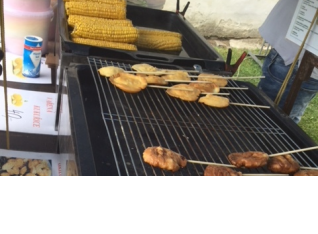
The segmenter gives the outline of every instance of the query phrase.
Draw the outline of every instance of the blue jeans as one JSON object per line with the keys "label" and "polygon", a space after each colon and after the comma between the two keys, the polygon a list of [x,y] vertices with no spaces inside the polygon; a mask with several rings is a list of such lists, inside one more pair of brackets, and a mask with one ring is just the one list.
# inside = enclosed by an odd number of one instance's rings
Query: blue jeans
{"label": "blue jeans", "polygon": [[[284,62],[281,56],[277,53],[275,49],[272,49],[266,57],[262,67],[262,71],[265,78],[260,81],[257,87],[262,90],[268,97],[274,101],[289,70],[291,65],[285,66]],[[309,80],[302,83],[301,87],[289,116],[295,123],[299,123],[307,107],[310,102],[315,96],[318,90],[318,80],[311,78]],[[279,104],[279,106],[281,109],[284,105],[289,92],[293,82],[299,66],[296,65],[293,71],[293,73],[288,83],[285,91]]]}

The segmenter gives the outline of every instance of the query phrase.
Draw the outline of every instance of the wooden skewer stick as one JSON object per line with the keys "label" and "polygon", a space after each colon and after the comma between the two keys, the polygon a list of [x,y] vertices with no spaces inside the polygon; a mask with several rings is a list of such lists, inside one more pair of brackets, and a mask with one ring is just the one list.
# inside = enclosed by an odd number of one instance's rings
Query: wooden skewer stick
{"label": "wooden skewer stick", "polygon": [[201,95],[206,95],[210,94],[222,96],[228,96],[231,94],[229,93],[210,93],[202,92]]}
{"label": "wooden skewer stick", "polygon": [[158,69],[158,71],[162,71],[165,72],[165,71],[169,73],[172,73],[178,71],[186,72],[191,73],[200,73],[200,71],[194,70],[176,70],[162,69]]}
{"label": "wooden skewer stick", "polygon": [[[209,79],[209,78],[212,79],[225,79],[229,80],[236,79],[250,79],[265,78],[265,76],[259,76],[243,77],[224,77],[215,75],[217,76],[215,77],[209,77],[209,75],[206,76],[206,77],[202,75],[201,76],[202,78]],[[189,75],[190,78],[198,78],[198,76],[193,75]]]}
{"label": "wooden skewer stick", "polygon": [[268,173],[270,174],[242,174],[242,176],[289,176],[289,174],[272,174]]}
{"label": "wooden skewer stick", "polygon": [[270,109],[270,106],[255,105],[251,104],[238,103],[234,103],[230,102],[230,105],[242,106],[249,107],[259,108]]}
{"label": "wooden skewer stick", "polygon": [[313,147],[306,148],[295,150],[279,153],[269,155],[269,157],[273,157],[278,156],[289,154],[295,153],[308,151],[318,149],[318,146]]}
{"label": "wooden skewer stick", "polygon": [[[130,71],[125,71],[125,73],[133,74],[137,74],[152,75],[162,75],[173,74],[177,72],[178,71],[188,72],[193,73],[200,73],[197,71],[190,71],[178,70],[174,71],[164,70],[156,70],[158,71],[150,72],[146,72]],[[192,76],[195,77],[199,77],[197,76]]]}
{"label": "wooden skewer stick", "polygon": [[[222,166],[232,168],[237,168],[236,166],[228,164],[223,164],[208,162],[199,161],[191,160],[187,160],[187,162],[195,164],[207,165]],[[307,170],[318,170],[318,168],[310,167],[300,167],[300,169]],[[268,174],[271,175],[276,175],[274,174]],[[280,174],[279,174],[277,175],[282,175]],[[251,173],[250,175],[252,175]]]}
{"label": "wooden skewer stick", "polygon": [[300,169],[307,170],[318,170],[318,168],[308,167],[300,167]]}
{"label": "wooden skewer stick", "polygon": [[[129,71],[125,71],[126,73],[135,74],[155,75],[162,75],[169,74],[173,74],[176,72],[180,71],[192,73],[199,73],[199,71],[193,70],[159,70],[157,71],[151,72],[147,72]],[[261,78],[265,78],[265,76],[259,76],[241,77],[224,77],[216,75],[215,79],[216,78],[221,79],[230,79],[228,80],[235,79],[250,79]],[[196,75],[189,75],[190,78],[198,78],[198,76]],[[207,78],[214,78],[212,77],[208,77],[211,75],[207,75],[206,79]],[[202,77],[204,77],[203,75]]]}
{"label": "wooden skewer stick", "polygon": [[166,82],[177,83],[207,83],[208,84],[212,82],[206,81],[196,81],[182,80],[165,80]]}
{"label": "wooden skewer stick", "polygon": [[[269,109],[271,107],[269,106],[265,106],[249,104],[239,103],[230,103],[230,105],[244,106],[248,107],[261,108]],[[189,89],[179,89],[171,87],[163,86],[149,85],[146,87],[155,88],[168,89],[172,89],[186,91],[192,91],[191,89],[187,90]],[[217,93],[200,93],[202,94],[206,94],[223,95],[229,95],[231,94]]]}
{"label": "wooden skewer stick", "polygon": [[191,160],[187,160],[187,162],[195,164],[208,165],[222,166],[227,167],[233,168],[237,168],[236,166],[228,164],[223,164],[208,162],[199,161]]}
{"label": "wooden skewer stick", "polygon": [[253,79],[257,78],[262,79],[266,77],[264,76],[253,76],[255,77],[251,76],[249,77],[232,77],[232,79]]}
{"label": "wooden skewer stick", "polygon": [[248,88],[246,87],[218,87],[221,89],[236,90],[248,90]]}
{"label": "wooden skewer stick", "polygon": [[[212,82],[206,81],[200,81],[190,80],[192,81],[188,80],[166,80],[167,82],[172,83],[196,83],[209,84]],[[218,87],[221,89],[236,90],[249,90],[248,88],[234,87]]]}
{"label": "wooden skewer stick", "polygon": [[[152,88],[167,89],[171,89],[185,91],[194,91],[191,89],[181,89],[172,87],[164,86],[150,85],[146,86]],[[200,94],[205,95],[210,94],[217,95],[222,95],[227,96],[231,94],[227,93],[204,93],[204,92]]]}

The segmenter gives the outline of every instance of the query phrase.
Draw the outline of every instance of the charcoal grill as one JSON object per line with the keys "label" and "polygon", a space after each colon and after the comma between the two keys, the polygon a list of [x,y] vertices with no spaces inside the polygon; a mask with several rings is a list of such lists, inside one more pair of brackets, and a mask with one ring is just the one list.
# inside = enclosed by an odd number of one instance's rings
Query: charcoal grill
{"label": "charcoal grill", "polygon": [[[76,65],[69,67],[67,77],[70,106],[83,106],[83,113],[76,113],[71,110],[71,115],[78,120],[83,119],[87,127],[83,128],[73,125],[73,133],[86,136],[89,141],[81,142],[79,136],[76,144],[82,147],[86,146],[93,153],[79,157],[79,164],[89,156],[94,163],[91,169],[92,174],[103,175],[184,175],[202,175],[206,166],[188,163],[187,167],[175,173],[167,172],[144,163],[141,155],[146,148],[152,146],[162,146],[180,153],[188,159],[228,164],[227,155],[234,152],[254,151],[263,151],[269,154],[314,146],[315,144],[301,129],[288,118],[275,109],[271,102],[262,96],[256,88],[248,83],[229,81],[229,87],[248,87],[250,90],[227,90],[231,102],[236,102],[260,105],[270,105],[271,109],[265,109],[236,106],[230,106],[224,109],[218,109],[206,106],[197,102],[190,103],[168,96],[163,89],[148,88],[137,94],[127,94],[116,88],[106,79],[98,74],[98,69],[104,66],[117,66],[130,71],[132,64],[106,60],[100,58],[88,57],[88,65]],[[318,155],[316,150],[292,154],[302,167],[317,167]],[[271,173],[264,167],[257,169],[248,169],[240,170],[244,173]],[[174,69],[181,69],[177,65]],[[163,64],[161,68],[167,68]]]}

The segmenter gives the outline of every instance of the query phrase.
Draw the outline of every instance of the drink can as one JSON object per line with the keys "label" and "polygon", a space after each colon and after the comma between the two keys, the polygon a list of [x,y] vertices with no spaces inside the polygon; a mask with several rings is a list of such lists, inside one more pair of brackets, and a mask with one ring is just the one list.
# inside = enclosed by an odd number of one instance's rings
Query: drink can
{"label": "drink can", "polygon": [[41,51],[42,47],[43,40],[41,37],[33,36],[27,36],[26,35],[24,44],[23,61],[23,65],[22,72],[23,76],[32,78],[36,78],[40,76],[41,59],[42,53]]}

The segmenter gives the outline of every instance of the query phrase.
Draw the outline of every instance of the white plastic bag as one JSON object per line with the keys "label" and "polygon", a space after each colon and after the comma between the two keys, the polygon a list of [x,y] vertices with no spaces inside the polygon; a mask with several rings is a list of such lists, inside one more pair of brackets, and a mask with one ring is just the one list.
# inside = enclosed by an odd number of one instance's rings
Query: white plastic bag
{"label": "white plastic bag", "polygon": [[146,0],[127,0],[127,3],[130,4],[141,6],[146,7],[148,6]]}
{"label": "white plastic bag", "polygon": [[147,3],[149,8],[152,8],[162,10],[165,4],[166,0],[146,0]]}
{"label": "white plastic bag", "polygon": [[127,0],[127,3],[130,4],[146,7],[162,10],[166,1],[167,0]]}

